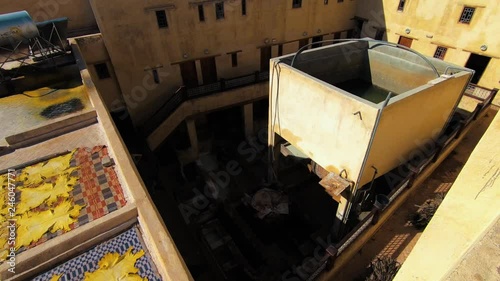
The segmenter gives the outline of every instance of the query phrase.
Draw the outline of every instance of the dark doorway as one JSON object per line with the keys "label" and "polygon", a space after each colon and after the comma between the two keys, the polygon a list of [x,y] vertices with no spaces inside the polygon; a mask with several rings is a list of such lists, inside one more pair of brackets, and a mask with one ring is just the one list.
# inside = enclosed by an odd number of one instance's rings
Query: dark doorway
{"label": "dark doorway", "polygon": [[215,57],[208,57],[210,58],[206,58],[200,59],[201,69],[202,70],[203,84],[208,84],[217,82],[217,71],[216,66]]}
{"label": "dark doorway", "polygon": [[183,81],[184,85],[188,87],[198,86],[198,81],[196,67],[195,61],[187,61],[189,62],[184,62],[179,64],[181,70],[181,74]]}
{"label": "dark doorway", "polygon": [[[341,32],[338,32],[334,33],[334,35],[333,39],[341,39]],[[335,44],[340,43],[340,41],[336,41],[335,43],[335,41],[331,44]]]}
{"label": "dark doorway", "polygon": [[346,35],[346,39],[354,38],[354,29],[349,29],[351,30],[347,30]]}
{"label": "dark doorway", "polygon": [[323,40],[323,36],[321,34],[320,36],[316,36],[312,38],[312,43],[313,43],[311,47],[311,48],[315,48],[323,46],[322,45],[322,43],[318,43],[316,42],[321,42]]}
{"label": "dark doorway", "polygon": [[368,21],[365,19],[355,18],[354,20],[356,21],[356,25],[353,36],[355,38],[361,38],[361,35],[365,21]]}
{"label": "dark doorway", "polygon": [[[300,49],[305,46],[309,44],[309,38],[305,38],[307,39],[303,39],[299,40],[299,49]],[[304,48],[307,49],[309,48]]]}
{"label": "dark doorway", "polygon": [[378,40],[383,40],[384,35],[385,33],[385,29],[379,28],[377,28],[376,31],[375,38],[373,39]]}
{"label": "dark doorway", "polygon": [[400,36],[398,43],[399,44],[405,46],[409,48],[411,48],[412,43],[413,39],[412,38],[404,37],[405,36]]}
{"label": "dark doorway", "polygon": [[269,65],[269,61],[271,58],[272,53],[272,49],[271,46],[266,46],[268,47],[262,47],[261,50],[261,71],[269,71],[270,66]]}
{"label": "dark doorway", "polygon": [[478,83],[485,70],[489,63],[491,58],[489,57],[471,53],[471,54],[465,66],[466,67],[475,70],[475,73],[471,81],[471,83],[476,84]]}

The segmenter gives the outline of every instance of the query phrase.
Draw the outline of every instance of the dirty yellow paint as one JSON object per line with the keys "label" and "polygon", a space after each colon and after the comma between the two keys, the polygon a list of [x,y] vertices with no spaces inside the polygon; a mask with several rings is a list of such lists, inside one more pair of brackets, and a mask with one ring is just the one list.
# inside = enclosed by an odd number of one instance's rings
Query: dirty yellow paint
{"label": "dirty yellow paint", "polygon": [[37,241],[48,231],[54,233],[59,230],[70,231],[70,225],[76,221],[83,206],[73,204],[72,201],[66,200],[53,209],[39,212],[30,211],[20,216],[16,216],[18,228],[17,229],[16,245],[15,246],[16,250],[24,246],[28,246],[32,243]]}
{"label": "dirty yellow paint", "polygon": [[2,261],[6,259],[9,252],[8,238],[8,234],[9,236],[7,225],[8,227],[8,222],[5,220],[3,216],[0,216],[0,221],[1,219],[0,226],[0,261]]}
{"label": "dirty yellow paint", "polygon": [[60,279],[62,276],[62,274],[55,274],[57,275],[53,275],[49,281],[56,281],[60,280]]}
{"label": "dirty yellow paint", "polygon": [[7,242],[8,236],[7,221],[4,216],[8,213],[8,208],[6,204],[7,191],[8,185],[8,179],[7,174],[3,174],[5,175],[0,175],[0,261],[5,259],[8,254],[8,247]]}
{"label": "dirty yellow paint", "polygon": [[124,255],[120,255],[119,253],[108,253],[98,262],[99,269],[90,273],[86,271],[84,280],[101,281],[118,280],[143,281],[147,281],[147,278],[143,278],[137,274],[138,270],[135,266],[135,264],[139,258],[140,258],[145,254],[143,250],[141,250],[134,254],[132,254],[133,247],[130,247]]}
{"label": "dirty yellow paint", "polygon": [[[9,253],[10,248],[14,246],[16,250],[24,246],[28,246],[32,243],[38,241],[43,235],[49,231],[53,233],[59,230],[70,231],[69,225],[76,221],[83,206],[75,205],[69,197],[74,185],[78,183],[78,177],[71,176],[71,173],[80,167],[70,167],[70,161],[76,150],[70,153],[24,168],[16,179],[21,185],[16,186],[18,192],[20,192],[19,202],[14,206],[7,205],[8,179],[8,174],[0,175],[0,261],[4,261]],[[14,245],[8,245],[9,231],[7,227],[10,218],[17,219],[16,240]],[[45,211],[36,211],[36,207],[45,206],[51,208]],[[66,198],[63,202],[56,206],[53,205],[61,198]],[[49,182],[44,182],[47,180],[52,180]]]}
{"label": "dirty yellow paint", "polygon": [[22,214],[35,208],[45,203],[49,206],[52,206],[57,200],[60,197],[69,198],[69,193],[73,190],[73,186],[77,183],[78,179],[77,177],[73,177],[66,174],[62,175],[58,176],[54,183],[44,183],[39,186],[31,188],[23,188],[19,191],[21,192],[20,201],[16,209],[16,213]]}
{"label": "dirty yellow paint", "polygon": [[70,167],[70,162],[71,158],[76,151],[77,150],[73,150],[72,152],[62,156],[56,157],[45,162],[39,163],[35,165],[24,168],[19,176],[19,180],[23,182],[23,186],[27,187],[31,185],[43,183],[42,182],[46,179],[56,176],[63,173],[70,174],[74,171],[78,169],[78,167]]}
{"label": "dirty yellow paint", "polygon": [[7,210],[6,206],[6,202],[8,183],[8,179],[7,174],[3,174],[5,175],[0,175],[0,215],[5,214],[6,214]]}
{"label": "dirty yellow paint", "polygon": [[[84,86],[77,86],[77,87],[66,89],[57,89],[57,91],[51,92],[55,89],[43,88],[33,91],[28,91],[23,93],[2,98],[0,102],[0,116],[1,120],[14,120],[17,122],[4,122],[0,134],[0,145],[6,145],[4,138],[24,132],[53,123],[58,118],[62,118],[91,111],[93,107],[88,97],[87,91]],[[82,110],[52,119],[48,119],[39,114],[48,107],[72,100],[73,99],[79,99],[83,106]]]}

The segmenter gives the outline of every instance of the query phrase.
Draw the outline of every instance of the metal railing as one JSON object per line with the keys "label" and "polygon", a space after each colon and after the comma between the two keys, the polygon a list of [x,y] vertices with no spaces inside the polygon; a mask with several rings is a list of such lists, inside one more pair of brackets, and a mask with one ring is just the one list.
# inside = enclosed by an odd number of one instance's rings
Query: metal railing
{"label": "metal railing", "polygon": [[466,95],[470,97],[475,98],[479,100],[485,100],[488,98],[492,91],[493,90],[489,89],[479,86],[475,84],[469,83],[465,91],[465,95]]}
{"label": "metal railing", "polygon": [[269,81],[269,71],[264,72],[256,71],[254,73],[229,79],[221,79],[217,82],[198,86],[190,87],[181,86],[145,123],[140,130],[147,135],[151,133],[181,105],[185,101],[210,95],[230,90],[255,84]]}

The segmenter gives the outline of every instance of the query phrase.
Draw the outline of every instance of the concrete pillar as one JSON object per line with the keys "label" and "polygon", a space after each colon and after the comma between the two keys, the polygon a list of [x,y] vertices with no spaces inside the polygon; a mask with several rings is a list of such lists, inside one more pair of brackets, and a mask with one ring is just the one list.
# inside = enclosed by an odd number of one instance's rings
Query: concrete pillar
{"label": "concrete pillar", "polygon": [[254,135],[254,129],[253,110],[253,103],[249,103],[251,104],[245,104],[243,107],[244,123],[245,133],[245,137],[248,138],[249,138]]}
{"label": "concrete pillar", "polygon": [[187,119],[186,122],[188,132],[191,148],[193,153],[196,158],[198,157],[199,150],[197,134],[195,120],[193,119]]}

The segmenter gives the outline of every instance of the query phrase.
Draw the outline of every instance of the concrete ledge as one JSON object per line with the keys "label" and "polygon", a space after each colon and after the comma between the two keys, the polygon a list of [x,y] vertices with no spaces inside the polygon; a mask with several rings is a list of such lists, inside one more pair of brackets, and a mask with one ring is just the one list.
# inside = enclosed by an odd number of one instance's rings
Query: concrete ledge
{"label": "concrete ledge", "polygon": [[92,124],[97,123],[97,115],[95,111],[91,111],[85,113],[62,120],[57,122],[14,135],[6,137],[6,141],[12,146],[16,148],[28,146],[53,138],[66,133],[74,131]]}

